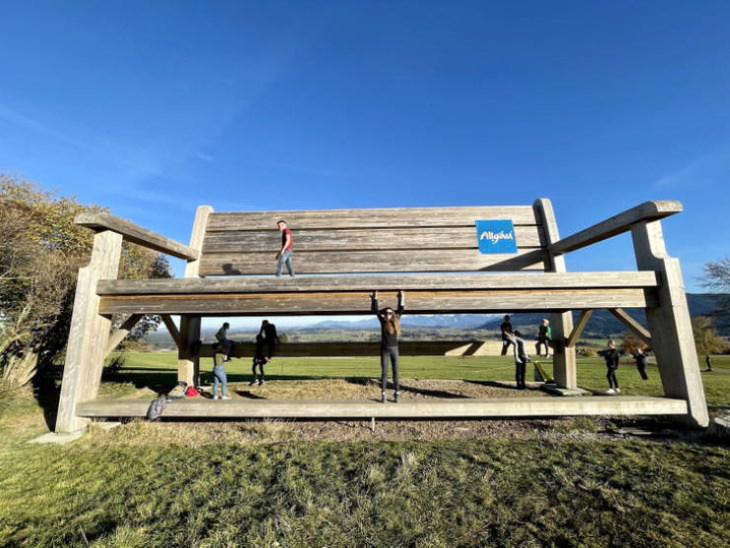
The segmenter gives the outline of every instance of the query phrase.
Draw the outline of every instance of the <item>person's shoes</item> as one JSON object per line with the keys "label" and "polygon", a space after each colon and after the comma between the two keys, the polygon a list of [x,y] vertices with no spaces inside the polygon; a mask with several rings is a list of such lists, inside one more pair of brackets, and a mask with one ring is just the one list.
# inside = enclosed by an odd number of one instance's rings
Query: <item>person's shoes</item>
{"label": "person's shoes", "polygon": [[249,386],[253,386],[257,384],[257,382],[255,379],[250,382],[249,381]]}
{"label": "person's shoes", "polygon": [[215,400],[219,399],[219,396],[215,395],[213,397],[214,401]]}
{"label": "person's shoes", "polygon": [[617,387],[615,390],[616,393],[620,393],[621,392],[620,388]]}
{"label": "person's shoes", "polygon": [[606,394],[615,394],[615,390],[613,388],[609,388],[606,392]]}
{"label": "person's shoes", "polygon": [[222,396],[221,399],[224,400],[229,400],[232,398],[229,396]]}
{"label": "person's shoes", "polygon": [[261,386],[265,384],[265,381],[262,379],[258,381],[258,384]]}
{"label": "person's shoes", "polygon": [[380,399],[381,403],[385,403],[386,401],[386,394],[383,390],[383,392],[381,392],[381,397]]}
{"label": "person's shoes", "polygon": [[394,402],[397,403],[400,401],[400,393],[399,391],[395,391],[394,394]]}

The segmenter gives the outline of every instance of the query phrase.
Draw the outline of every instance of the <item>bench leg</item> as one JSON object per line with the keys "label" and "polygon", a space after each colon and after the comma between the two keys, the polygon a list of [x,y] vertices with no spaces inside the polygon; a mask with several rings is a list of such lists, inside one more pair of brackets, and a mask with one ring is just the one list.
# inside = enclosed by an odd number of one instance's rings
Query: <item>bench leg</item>
{"label": "bench leg", "polygon": [[553,350],[553,377],[558,387],[569,389],[577,388],[577,373],[575,347],[569,346],[565,343],[573,330],[573,324],[572,315],[569,311],[568,313],[556,314],[551,315],[550,323],[552,327]]}
{"label": "bench leg", "polygon": [[194,345],[200,341],[201,329],[201,317],[196,317],[182,316],[180,322],[180,339],[181,343],[178,352],[178,381],[186,382],[188,385],[197,386],[200,384],[200,365],[199,350],[194,352]]}
{"label": "bench leg", "polygon": [[706,427],[709,423],[709,417],[694,340],[689,312],[680,265],[678,260],[667,255],[665,248],[660,221],[640,223],[632,229],[632,233],[638,269],[654,270],[660,274],[660,285],[658,289],[659,307],[647,309],[647,318],[652,338],[652,349],[655,354],[666,397],[683,398],[688,404],[687,424],[696,427]]}
{"label": "bench leg", "polygon": [[122,236],[109,231],[96,234],[90,263],[79,270],[69,337],[67,348],[55,432],[68,433],[84,429],[89,420],[76,417],[76,406],[79,402],[94,399],[97,395],[108,345],[111,325],[111,319],[98,314],[100,300],[96,292],[98,279],[113,279],[117,277],[122,244]]}

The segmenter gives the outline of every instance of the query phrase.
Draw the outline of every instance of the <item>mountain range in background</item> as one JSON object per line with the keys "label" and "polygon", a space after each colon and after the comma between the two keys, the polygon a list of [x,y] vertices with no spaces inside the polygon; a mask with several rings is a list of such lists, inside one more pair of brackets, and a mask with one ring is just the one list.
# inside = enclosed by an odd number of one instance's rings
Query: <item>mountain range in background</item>
{"label": "mountain range in background", "polygon": [[[411,315],[406,314],[402,318],[402,326],[419,332],[428,331],[430,337],[441,332],[444,337],[453,338],[456,331],[463,331],[460,335],[468,337],[469,332],[486,331],[498,332],[504,314],[487,314]],[[686,294],[691,316],[710,316],[719,336],[730,338],[730,312],[724,305],[730,296],[714,294]],[[339,332],[378,331],[379,321],[374,316],[366,316],[358,320],[326,320],[306,325],[288,327],[280,330],[288,336],[299,335],[308,338],[314,333]],[[622,335],[628,329],[607,310],[595,310],[583,332],[583,338],[603,338]],[[534,337],[541,319],[547,315],[543,313],[510,313],[513,328],[521,331],[527,336]],[[148,334],[144,340],[156,347],[167,347],[171,344],[169,335],[162,326],[158,332]],[[252,329],[238,329],[232,328],[229,336],[235,340],[245,340],[251,338]],[[643,309],[628,309],[627,312],[636,320],[646,326],[646,319]],[[204,329],[202,334],[204,339],[212,339],[217,329]],[[580,313],[574,312],[574,321]]]}
{"label": "mountain range in background", "polygon": [[[450,315],[404,315],[401,321],[402,327],[432,328],[436,329],[499,330],[504,314],[481,315],[477,314],[454,314]],[[730,312],[723,309],[723,300],[727,296],[715,294],[686,294],[691,317],[708,316],[713,318],[714,325],[719,335],[730,336]],[[627,331],[627,327],[606,310],[595,310],[584,329],[585,337],[603,337],[619,335]],[[298,330],[349,329],[358,330],[379,328],[378,320],[373,317],[361,320],[347,321],[328,320],[297,329]],[[526,334],[535,334],[541,319],[547,315],[542,313],[510,313],[512,326]],[[646,317],[642,309],[627,309],[628,313],[646,327]],[[574,320],[578,319],[579,313],[574,311]]]}

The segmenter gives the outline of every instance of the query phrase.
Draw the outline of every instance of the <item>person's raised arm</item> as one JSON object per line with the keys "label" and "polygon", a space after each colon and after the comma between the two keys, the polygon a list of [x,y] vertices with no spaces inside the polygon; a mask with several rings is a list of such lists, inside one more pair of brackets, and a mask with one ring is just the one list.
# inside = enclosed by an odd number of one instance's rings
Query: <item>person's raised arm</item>
{"label": "person's raised arm", "polygon": [[371,303],[371,310],[373,313],[378,314],[378,302],[377,291],[373,291],[370,295]]}

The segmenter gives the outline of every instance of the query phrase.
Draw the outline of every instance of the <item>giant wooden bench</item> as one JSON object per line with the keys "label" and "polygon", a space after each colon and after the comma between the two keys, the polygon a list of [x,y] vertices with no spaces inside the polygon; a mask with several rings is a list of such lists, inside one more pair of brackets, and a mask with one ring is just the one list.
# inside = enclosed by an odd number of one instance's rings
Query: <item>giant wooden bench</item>
{"label": "giant wooden bench", "polygon": [[[556,384],[566,389],[576,388],[575,345],[593,310],[607,309],[653,347],[668,404],[692,425],[707,426],[708,418],[679,262],[665,251],[660,219],[681,211],[681,204],[673,201],[646,202],[566,238],[559,237],[550,200],[540,198],[531,206],[504,206],[215,213],[209,205],[198,208],[189,245],[183,245],[108,214],[80,215],[75,222],[97,231],[90,264],[80,270],[64,372],[56,431],[69,432],[83,428],[88,420],[80,411],[82,402],[89,410],[97,396],[104,360],[144,314],[160,314],[179,349],[179,379],[195,383],[199,374],[198,342],[202,317],[371,314],[369,294],[377,290],[382,303],[395,303],[396,292],[405,291],[408,314],[544,312],[551,315],[554,350],[553,368]],[[631,232],[638,270],[615,272],[567,272],[563,255],[625,232]],[[187,261],[183,279],[121,280],[116,278],[123,239]],[[275,255],[282,241],[275,222],[284,218],[294,233],[296,278],[274,277]],[[630,308],[645,309],[649,330],[625,311]],[[543,407],[529,407],[537,415],[552,415],[549,398],[541,398]],[[126,315],[122,328],[110,334],[111,315]],[[489,253],[493,241],[498,247],[515,243],[515,249]],[[620,406],[621,397],[611,398],[610,410]],[[574,325],[572,311],[581,312]],[[668,406],[656,405],[658,414]]]}

